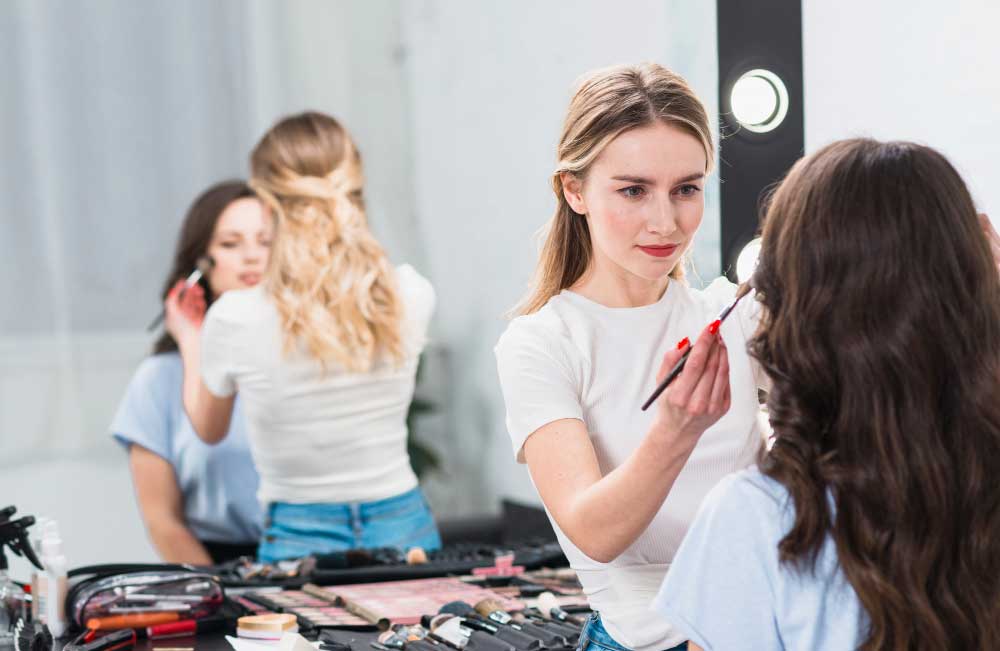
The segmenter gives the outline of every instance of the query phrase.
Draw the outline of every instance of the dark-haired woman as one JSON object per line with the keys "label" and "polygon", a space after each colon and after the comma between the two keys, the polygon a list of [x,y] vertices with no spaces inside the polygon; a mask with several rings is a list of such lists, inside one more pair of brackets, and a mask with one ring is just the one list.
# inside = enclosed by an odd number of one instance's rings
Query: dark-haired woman
{"label": "dark-haired woman", "polygon": [[695,644],[706,649],[1000,650],[1000,644],[1000,416],[1000,282],[997,235],[985,218],[979,220],[966,185],[944,156],[922,145],[861,139],[837,142],[798,163],[775,193],[766,215],[760,259],[753,281],[764,313],[749,348],[773,381],[768,404],[777,439],[758,466],[725,478],[706,498],[673,563],[654,606]]}
{"label": "dark-haired woman", "polygon": [[[212,447],[198,439],[184,411],[182,401],[183,369],[176,342],[167,332],[154,345],[153,354],[141,363],[127,390],[111,426],[112,435],[127,448],[138,504],[150,538],[164,561],[204,565],[255,552],[262,529],[262,511],[257,499],[258,477],[250,452],[238,400],[228,435],[223,443]],[[163,295],[195,269],[200,258],[207,256],[215,262],[210,271],[191,291],[200,300],[192,301],[201,316],[214,299],[229,290],[250,288],[259,282],[268,260],[273,227],[268,211],[242,181],[230,181],[213,186],[194,201],[183,224],[171,269],[164,285]]]}

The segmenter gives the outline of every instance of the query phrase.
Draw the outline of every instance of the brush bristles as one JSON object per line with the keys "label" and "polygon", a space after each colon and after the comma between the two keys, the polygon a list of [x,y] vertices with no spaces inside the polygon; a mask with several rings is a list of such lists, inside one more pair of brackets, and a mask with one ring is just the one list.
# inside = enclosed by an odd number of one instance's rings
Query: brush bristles
{"label": "brush bristles", "polygon": [[550,616],[551,610],[559,607],[559,602],[555,595],[551,592],[544,592],[538,596],[538,608],[546,617]]}
{"label": "brush bristles", "polygon": [[487,617],[492,613],[496,611],[503,611],[502,603],[497,600],[492,598],[487,598],[475,604],[474,609],[481,615]]}
{"label": "brush bristles", "polygon": [[198,270],[202,272],[203,275],[207,275],[214,266],[214,259],[210,256],[206,255],[198,258],[196,266]]}

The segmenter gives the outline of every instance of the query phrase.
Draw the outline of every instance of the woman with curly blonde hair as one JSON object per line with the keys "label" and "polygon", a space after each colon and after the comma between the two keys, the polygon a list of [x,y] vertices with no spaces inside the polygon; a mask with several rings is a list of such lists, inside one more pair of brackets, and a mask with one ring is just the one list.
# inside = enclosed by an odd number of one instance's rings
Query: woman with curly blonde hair
{"label": "woman with curly blonde hair", "polygon": [[441,541],[406,452],[406,414],[413,394],[418,356],[422,350],[436,295],[430,283],[407,264],[394,268],[368,228],[363,205],[363,179],[360,155],[348,132],[331,116],[309,112],[282,119],[266,133],[251,154],[251,186],[272,212],[277,225],[269,266],[260,287],[228,293],[207,312],[201,336],[176,290],[167,298],[168,324],[185,361],[184,404],[199,437],[212,444],[224,438],[237,389],[245,408],[252,449],[261,479],[260,498],[267,508],[268,524],[258,553],[266,561],[360,547],[437,548]]}

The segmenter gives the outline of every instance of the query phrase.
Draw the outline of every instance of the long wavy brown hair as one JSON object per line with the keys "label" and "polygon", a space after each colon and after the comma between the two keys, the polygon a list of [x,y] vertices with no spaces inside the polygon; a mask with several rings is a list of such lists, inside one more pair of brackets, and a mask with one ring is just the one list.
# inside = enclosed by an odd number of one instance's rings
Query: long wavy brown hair
{"label": "long wavy brown hair", "polygon": [[871,620],[862,650],[1000,649],[1000,280],[968,190],[953,166],[937,151],[917,144],[859,139],[834,143],[796,164],[772,197],[766,214],[761,256],[753,281],[765,313],[749,348],[774,381],[768,404],[777,439],[761,462],[762,471],[785,486],[795,505],[795,524],[779,544],[780,559],[801,571],[812,569],[825,539],[832,536],[842,569]]}

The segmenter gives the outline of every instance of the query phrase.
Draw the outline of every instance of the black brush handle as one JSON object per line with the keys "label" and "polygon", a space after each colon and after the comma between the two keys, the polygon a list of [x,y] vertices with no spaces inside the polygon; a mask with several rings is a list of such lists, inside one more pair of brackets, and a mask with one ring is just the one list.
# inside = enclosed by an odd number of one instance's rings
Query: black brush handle
{"label": "black brush handle", "polygon": [[161,324],[164,319],[165,315],[165,310],[161,310],[155,319],[147,326],[146,331],[151,332],[157,328]]}
{"label": "black brush handle", "polygon": [[[684,354],[654,391],[648,400],[642,406],[642,411],[646,411],[648,408],[677,377],[681,373],[690,354],[694,347],[690,345]],[[735,298],[732,303],[725,308],[720,314],[717,320],[720,325],[731,313],[735,308],[741,299],[748,294],[752,287],[747,283],[743,283],[738,289]]]}
{"label": "black brush handle", "polygon": [[657,387],[652,394],[642,406],[642,411],[646,411],[649,407],[678,376],[682,372],[686,362],[694,346],[689,346],[685,352],[661,383]]}
{"label": "black brush handle", "polygon": [[[160,313],[157,316],[147,327],[147,332],[151,332],[160,325],[163,321],[165,317],[165,309],[161,309]],[[181,290],[178,295],[178,301],[182,300],[189,286],[185,285]]]}

